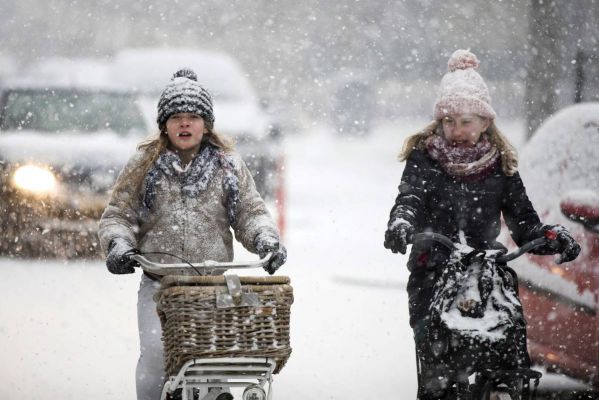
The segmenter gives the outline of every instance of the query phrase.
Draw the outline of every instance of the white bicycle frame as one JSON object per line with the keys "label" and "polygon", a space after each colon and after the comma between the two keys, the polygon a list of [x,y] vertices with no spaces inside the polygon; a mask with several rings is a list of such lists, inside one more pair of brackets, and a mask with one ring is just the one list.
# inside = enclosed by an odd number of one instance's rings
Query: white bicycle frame
{"label": "white bicycle frame", "polygon": [[[222,358],[198,358],[187,361],[175,376],[170,376],[164,385],[161,396],[161,400],[165,400],[169,394],[173,394],[177,389],[181,389],[181,400],[187,400],[199,399],[204,400],[213,400],[219,394],[232,388],[249,388],[258,386],[265,392],[267,400],[272,400],[272,374],[276,366],[276,362],[273,358],[239,357],[226,357]],[[269,254],[256,262],[218,262],[209,260],[202,263],[195,263],[187,264],[183,263],[163,264],[150,261],[141,255],[132,255],[131,258],[138,262],[143,270],[162,277],[168,275],[208,275],[215,271],[224,271],[230,269],[239,269],[244,270],[265,267],[273,254]],[[226,280],[230,290],[241,290],[241,287],[233,287],[234,282],[239,281],[237,276],[232,276],[233,280]],[[264,388],[268,382],[268,388]]]}

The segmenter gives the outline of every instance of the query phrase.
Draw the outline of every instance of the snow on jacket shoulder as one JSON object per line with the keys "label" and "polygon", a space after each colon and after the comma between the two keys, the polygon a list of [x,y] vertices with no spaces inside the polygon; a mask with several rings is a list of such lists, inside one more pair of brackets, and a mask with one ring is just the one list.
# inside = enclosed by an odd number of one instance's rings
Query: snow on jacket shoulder
{"label": "snow on jacket shoulder", "polygon": [[[233,260],[232,227],[238,241],[251,252],[255,252],[254,239],[259,232],[267,231],[278,238],[278,230],[255,186],[252,176],[238,153],[232,151],[226,155],[236,177],[239,196],[235,210],[235,217],[231,224],[228,214],[228,196],[223,184],[227,173],[222,165],[213,173],[205,188],[192,196],[184,195],[182,189],[182,180],[177,176],[170,176],[159,174],[154,186],[154,195],[151,209],[147,211],[141,203],[146,189],[142,186],[140,192],[135,194],[136,188],[126,185],[118,185],[119,181],[130,172],[140,167],[143,153],[138,151],[129,161],[119,176],[116,186],[123,189],[113,191],[108,205],[101,218],[99,234],[101,247],[106,251],[111,241],[118,236],[127,240],[143,252],[168,252],[193,262],[201,262],[206,260],[229,261]],[[167,256],[151,257],[158,262],[180,262]]]}

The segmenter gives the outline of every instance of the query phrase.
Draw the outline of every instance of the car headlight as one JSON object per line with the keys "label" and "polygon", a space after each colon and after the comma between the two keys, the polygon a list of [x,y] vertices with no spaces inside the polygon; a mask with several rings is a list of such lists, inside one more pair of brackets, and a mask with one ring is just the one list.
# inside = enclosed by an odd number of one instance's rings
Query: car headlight
{"label": "car headlight", "polygon": [[257,385],[249,385],[244,391],[242,396],[243,400],[266,400],[266,394],[264,390],[261,386]]}
{"label": "car headlight", "polygon": [[22,190],[39,195],[45,195],[54,193],[56,191],[57,181],[53,173],[45,168],[32,165],[28,165],[17,168],[13,175],[13,182],[16,187]]}

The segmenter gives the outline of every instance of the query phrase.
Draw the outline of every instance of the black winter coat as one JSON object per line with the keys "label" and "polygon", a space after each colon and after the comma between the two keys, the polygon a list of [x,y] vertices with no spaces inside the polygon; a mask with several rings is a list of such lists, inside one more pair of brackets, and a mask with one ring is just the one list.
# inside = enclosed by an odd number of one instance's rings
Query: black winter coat
{"label": "black winter coat", "polygon": [[[415,232],[431,231],[444,234],[457,243],[461,234],[469,246],[479,249],[500,249],[505,247],[496,241],[501,229],[500,218],[502,214],[513,239],[519,245],[542,235],[544,227],[527,196],[523,183],[518,173],[508,177],[502,170],[499,161],[491,174],[476,181],[460,181],[443,171],[438,163],[430,157],[425,150],[414,150],[410,154],[404,171],[395,204],[390,213],[390,223],[399,218],[407,221],[415,228]],[[415,244],[412,248],[407,266],[411,272],[408,284],[411,325],[426,315],[430,302],[436,274],[430,272],[436,270],[447,262],[448,251],[439,245],[431,244],[421,245]]]}

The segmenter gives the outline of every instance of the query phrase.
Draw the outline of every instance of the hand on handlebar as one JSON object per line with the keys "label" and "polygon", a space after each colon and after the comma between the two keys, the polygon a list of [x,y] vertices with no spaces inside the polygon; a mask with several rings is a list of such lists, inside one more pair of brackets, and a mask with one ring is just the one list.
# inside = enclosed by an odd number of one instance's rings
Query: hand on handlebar
{"label": "hand on handlebar", "polygon": [[407,245],[411,240],[414,230],[413,226],[408,223],[404,221],[392,224],[385,233],[385,239],[384,244],[385,248],[390,249],[393,253],[397,253],[406,254]]}
{"label": "hand on handlebar", "polygon": [[550,227],[550,229],[545,232],[545,235],[548,240],[548,246],[560,255],[556,259],[557,264],[568,262],[576,259],[581,250],[580,246],[571,235],[566,228],[560,225],[555,225]]}
{"label": "hand on handlebar", "polygon": [[262,258],[266,257],[268,253],[273,253],[266,266],[264,266],[265,271],[272,275],[286,262],[287,254],[286,248],[280,243],[278,238],[268,233],[259,233],[254,240],[256,250],[261,259]]}
{"label": "hand on handlebar", "polygon": [[106,265],[109,271],[114,274],[128,274],[134,272],[134,267],[139,264],[129,257],[134,254],[139,254],[139,250],[135,249],[130,243],[125,240],[120,238],[116,238],[110,243],[106,261]]}

